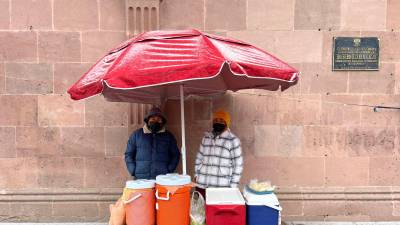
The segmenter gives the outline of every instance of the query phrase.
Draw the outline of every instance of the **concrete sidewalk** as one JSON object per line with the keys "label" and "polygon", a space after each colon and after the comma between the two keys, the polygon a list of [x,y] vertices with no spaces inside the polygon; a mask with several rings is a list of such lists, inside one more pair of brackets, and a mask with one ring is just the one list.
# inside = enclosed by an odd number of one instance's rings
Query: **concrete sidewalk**
{"label": "concrete sidewalk", "polygon": [[0,225],[108,225],[108,223],[0,223]]}
{"label": "concrete sidewalk", "polygon": [[[294,222],[285,222],[281,224],[284,225],[400,225],[400,221],[380,222],[321,222],[301,221],[296,221]],[[109,223],[0,223],[0,225],[106,225]]]}

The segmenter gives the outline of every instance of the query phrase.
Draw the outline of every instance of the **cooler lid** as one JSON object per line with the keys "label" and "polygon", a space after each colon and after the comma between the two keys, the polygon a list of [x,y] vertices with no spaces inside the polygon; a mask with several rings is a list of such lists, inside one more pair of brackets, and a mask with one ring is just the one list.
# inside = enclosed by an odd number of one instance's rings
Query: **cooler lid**
{"label": "cooler lid", "polygon": [[258,194],[254,194],[250,192],[248,192],[245,188],[243,191],[243,194],[246,200],[246,203],[249,205],[262,205],[279,206],[279,202],[277,196],[273,193],[260,195]]}
{"label": "cooler lid", "polygon": [[185,185],[191,183],[191,177],[188,175],[182,175],[175,173],[171,173],[173,174],[159,175],[156,178],[156,183],[160,185],[171,186]]}
{"label": "cooler lid", "polygon": [[206,191],[206,204],[209,205],[244,205],[245,203],[244,199],[239,189],[237,188],[207,188]]}
{"label": "cooler lid", "polygon": [[126,188],[131,189],[140,189],[153,188],[155,185],[155,181],[153,180],[140,179],[136,180],[132,180],[126,181]]}

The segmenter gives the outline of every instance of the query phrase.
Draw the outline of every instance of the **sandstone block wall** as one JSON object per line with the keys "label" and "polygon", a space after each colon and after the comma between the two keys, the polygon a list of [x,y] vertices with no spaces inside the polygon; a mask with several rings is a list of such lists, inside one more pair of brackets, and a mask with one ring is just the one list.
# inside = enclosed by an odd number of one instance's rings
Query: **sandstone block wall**
{"label": "sandstone block wall", "polygon": [[[400,212],[399,138],[400,114],[399,110],[381,110],[375,113],[371,108],[348,105],[344,103],[392,106],[399,106],[400,95],[400,0],[218,0],[163,0],[159,2],[149,1],[159,14],[140,22],[133,21],[125,0],[0,0],[0,221],[58,222],[91,221],[106,221],[108,216],[108,204],[117,198],[128,176],[123,159],[125,144],[130,132],[139,126],[149,106],[132,104],[107,102],[100,96],[83,101],[73,102],[66,94],[67,88],[112,47],[141,30],[157,27],[164,29],[179,29],[192,28],[249,42],[288,62],[302,72],[299,84],[282,93],[254,90],[243,91],[212,99],[193,98],[186,101],[187,133],[189,172],[193,172],[193,162],[203,132],[210,128],[212,110],[225,107],[232,115],[232,130],[241,138],[245,160],[245,167],[242,185],[254,178],[269,179],[279,187],[278,194],[284,209],[283,220],[370,221],[382,221],[399,220]],[[372,36],[380,38],[380,70],[373,72],[331,72],[332,38],[337,36]],[[170,101],[164,106],[169,118],[169,127],[180,140],[179,102]],[[139,7],[147,1],[137,1]]]}

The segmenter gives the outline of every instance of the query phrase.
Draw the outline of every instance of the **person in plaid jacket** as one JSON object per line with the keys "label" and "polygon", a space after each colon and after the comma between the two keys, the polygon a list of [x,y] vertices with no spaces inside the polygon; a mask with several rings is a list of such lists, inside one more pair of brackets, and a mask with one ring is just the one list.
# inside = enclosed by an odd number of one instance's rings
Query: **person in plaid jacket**
{"label": "person in plaid jacket", "polygon": [[243,169],[243,160],[240,139],[233,134],[229,128],[230,126],[230,117],[229,113],[223,110],[219,110],[213,113],[213,128],[212,132],[206,132],[202,140],[199,151],[196,158],[195,165],[195,178],[197,185],[197,190],[204,195],[205,188],[210,187],[237,187],[239,183]]}

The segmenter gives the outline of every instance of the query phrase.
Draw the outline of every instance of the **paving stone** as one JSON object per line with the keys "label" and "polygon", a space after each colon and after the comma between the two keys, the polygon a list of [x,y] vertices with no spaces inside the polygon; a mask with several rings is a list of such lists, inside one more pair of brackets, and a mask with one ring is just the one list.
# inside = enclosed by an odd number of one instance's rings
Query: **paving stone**
{"label": "paving stone", "polygon": [[360,72],[353,71],[349,72],[349,93],[373,93],[390,94],[394,94],[395,84],[395,65],[392,63],[381,63],[381,67],[379,71],[358,71]]}
{"label": "paving stone", "polygon": [[295,5],[295,19],[294,28],[301,30],[320,30],[318,29],[327,30],[336,30],[340,28],[341,10],[341,2],[334,0],[322,0],[318,1],[308,0],[296,0]]}
{"label": "paving stone", "polygon": [[[0,53],[0,61],[28,62],[37,62],[37,35],[35,32],[27,31],[20,31],[16,32],[12,31],[0,31],[0,40],[2,40],[0,43],[0,49],[2,50]],[[15,48],[16,45],[19,48]]]}
{"label": "paving stone", "polygon": [[[286,62],[291,63],[321,63],[322,61],[323,33],[318,31],[299,30],[293,31],[249,31],[228,31],[227,36],[248,42],[264,50]],[[303,43],[300,45],[297,43]]]}
{"label": "paving stone", "polygon": [[[242,30],[246,28],[246,1],[240,0],[222,0],[218,1],[205,1],[205,30]],[[229,10],[225,10],[227,5],[229,5]]]}
{"label": "paving stone", "polygon": [[16,134],[16,139],[17,157],[49,157],[59,155],[60,153],[59,146],[60,148],[61,140],[60,129],[57,127],[38,127],[17,127]]}
{"label": "paving stone", "polygon": [[37,125],[38,111],[38,100],[36,96],[24,95],[0,95],[0,105],[7,110],[0,110],[0,126],[30,126]]}
{"label": "paving stone", "polygon": [[107,54],[109,50],[113,49],[126,39],[126,35],[125,32],[116,32],[94,31],[86,32],[82,33],[82,60],[85,62],[96,62]]}
{"label": "paving stone", "polygon": [[33,189],[38,187],[38,181],[39,167],[38,160],[34,158],[0,158],[0,169],[3,173],[0,173],[0,187],[2,190],[11,189],[22,189],[28,187],[33,188]]}
{"label": "paving stone", "polygon": [[44,188],[82,188],[84,184],[84,158],[50,157],[46,158],[40,158],[39,161],[40,170],[38,179],[39,187]]}
{"label": "paving stone", "polygon": [[46,217],[48,218],[52,216],[52,204],[50,203],[42,203],[38,202],[40,203],[14,203],[10,204],[11,211],[19,220],[24,221],[38,222],[42,220]]}
{"label": "paving stone", "polygon": [[[109,102],[105,100],[102,96],[96,96],[85,101],[85,126],[93,127],[112,126],[120,127],[123,126],[128,126],[129,120],[128,122],[129,116],[130,104],[122,102]],[[142,119],[139,124],[141,125],[143,124]]]}
{"label": "paving stone", "polygon": [[294,0],[284,0],[280,1],[266,0],[248,0],[247,15],[247,19],[248,29],[273,30],[292,30],[294,22]]}
{"label": "paving stone", "polygon": [[[379,109],[375,110],[371,107],[361,107],[361,124],[365,125],[378,126],[393,126],[400,125],[400,116],[398,111],[389,109]],[[400,99],[400,95],[379,95],[364,95],[362,98],[362,104],[373,106],[384,106],[392,107],[397,106]]]}
{"label": "paving stone", "polygon": [[303,211],[304,215],[311,216],[332,216],[345,215],[345,201],[331,201],[323,200],[321,201],[304,201],[303,204],[304,206]]}
{"label": "paving stone", "polygon": [[106,127],[105,129],[104,127],[105,137],[105,155],[108,156],[122,156],[124,155],[127,143],[130,133],[128,135],[128,128],[126,127]]}
{"label": "paving stone", "polygon": [[396,142],[396,132],[395,128],[387,127],[363,127],[359,126],[357,127],[350,127],[347,129],[346,142],[346,150],[350,156],[368,156],[372,157],[387,156],[389,157],[395,155],[397,143]]}
{"label": "paving stone", "polygon": [[15,127],[0,127],[0,158],[3,158],[16,157],[16,144]]}
{"label": "paving stone", "polygon": [[22,30],[52,30],[52,11],[51,0],[12,0],[11,14],[11,29]]}
{"label": "paving stone", "polygon": [[6,87],[5,84],[6,84],[5,77],[5,65],[4,63],[0,63],[0,94],[4,94],[5,92]]}
{"label": "paving stone", "polygon": [[347,156],[347,152],[345,150],[346,127],[332,126],[303,126],[303,134],[302,155],[312,157],[334,157]]}
{"label": "paving stone", "polygon": [[80,34],[77,32],[40,32],[39,35],[38,49],[39,53],[39,62],[81,62],[81,51]]}
{"label": "paving stone", "polygon": [[386,20],[386,1],[378,0],[352,0],[350,1],[342,1],[341,8],[341,30],[385,30]]}
{"label": "paving stone", "polygon": [[46,64],[42,63],[38,64],[24,63],[6,63],[6,92],[10,94],[49,94],[53,92],[53,70],[51,64]]}
{"label": "paving stone", "polygon": [[303,127],[299,126],[282,126],[272,125],[270,126],[255,126],[255,134],[254,153],[256,157],[275,156],[292,157],[301,156],[301,151],[303,139]]}
{"label": "paving stone", "polygon": [[125,1],[117,1],[101,0],[99,1],[100,7],[100,29],[105,30],[115,30],[124,31],[124,33],[126,28],[125,5]]}
{"label": "paving stone", "polygon": [[194,28],[196,29],[203,30],[204,26],[204,0],[181,1],[177,0],[171,0],[167,1],[160,1],[160,25],[162,29],[190,29]]}
{"label": "paving stone", "polygon": [[357,95],[328,95],[323,95],[321,101],[322,105],[321,114],[321,124],[326,125],[360,125],[361,121],[361,112],[362,108],[356,104],[361,104],[361,96]]}
{"label": "paving stone", "polygon": [[57,94],[66,94],[68,89],[87,71],[88,71],[92,64],[88,63],[56,63],[54,66],[54,93]]}
{"label": "paving stone", "polygon": [[394,30],[399,31],[400,29],[400,14],[398,13],[400,8],[400,2],[396,0],[387,0],[387,11],[386,26],[387,30]]}
{"label": "paving stone", "polygon": [[54,0],[54,25],[55,29],[60,30],[92,30],[99,28],[98,6],[97,8],[98,0]]}
{"label": "paving stone", "polygon": [[40,126],[84,126],[84,102],[80,102],[71,100],[68,95],[44,95],[39,97],[38,104],[39,111],[38,115],[38,119]]}
{"label": "paving stone", "polygon": [[86,159],[86,166],[85,171],[86,175],[86,179],[85,181],[86,187],[97,187],[110,188],[114,187],[117,188],[121,188],[125,186],[125,181],[131,178],[128,172],[123,157],[91,157]]}
{"label": "paving stone", "polygon": [[[334,158],[330,157],[326,159],[325,165],[326,169],[326,185],[329,186],[369,186],[369,167],[370,166],[368,157],[355,157],[347,158],[349,157]],[[338,214],[343,215],[345,214]]]}
{"label": "paving stone", "polygon": [[256,177],[259,180],[270,180],[274,185],[281,186],[299,186],[303,187],[322,186],[324,183],[324,159],[316,157],[258,157],[246,156],[243,174],[241,182],[245,184]]}
{"label": "paving stone", "polygon": [[9,29],[10,25],[10,18],[9,5],[10,1],[8,0],[1,0],[0,3],[0,29]]}
{"label": "paving stone", "polygon": [[75,157],[92,156],[104,156],[105,154],[104,127],[66,127],[61,129],[61,142],[59,148],[63,156]]}

